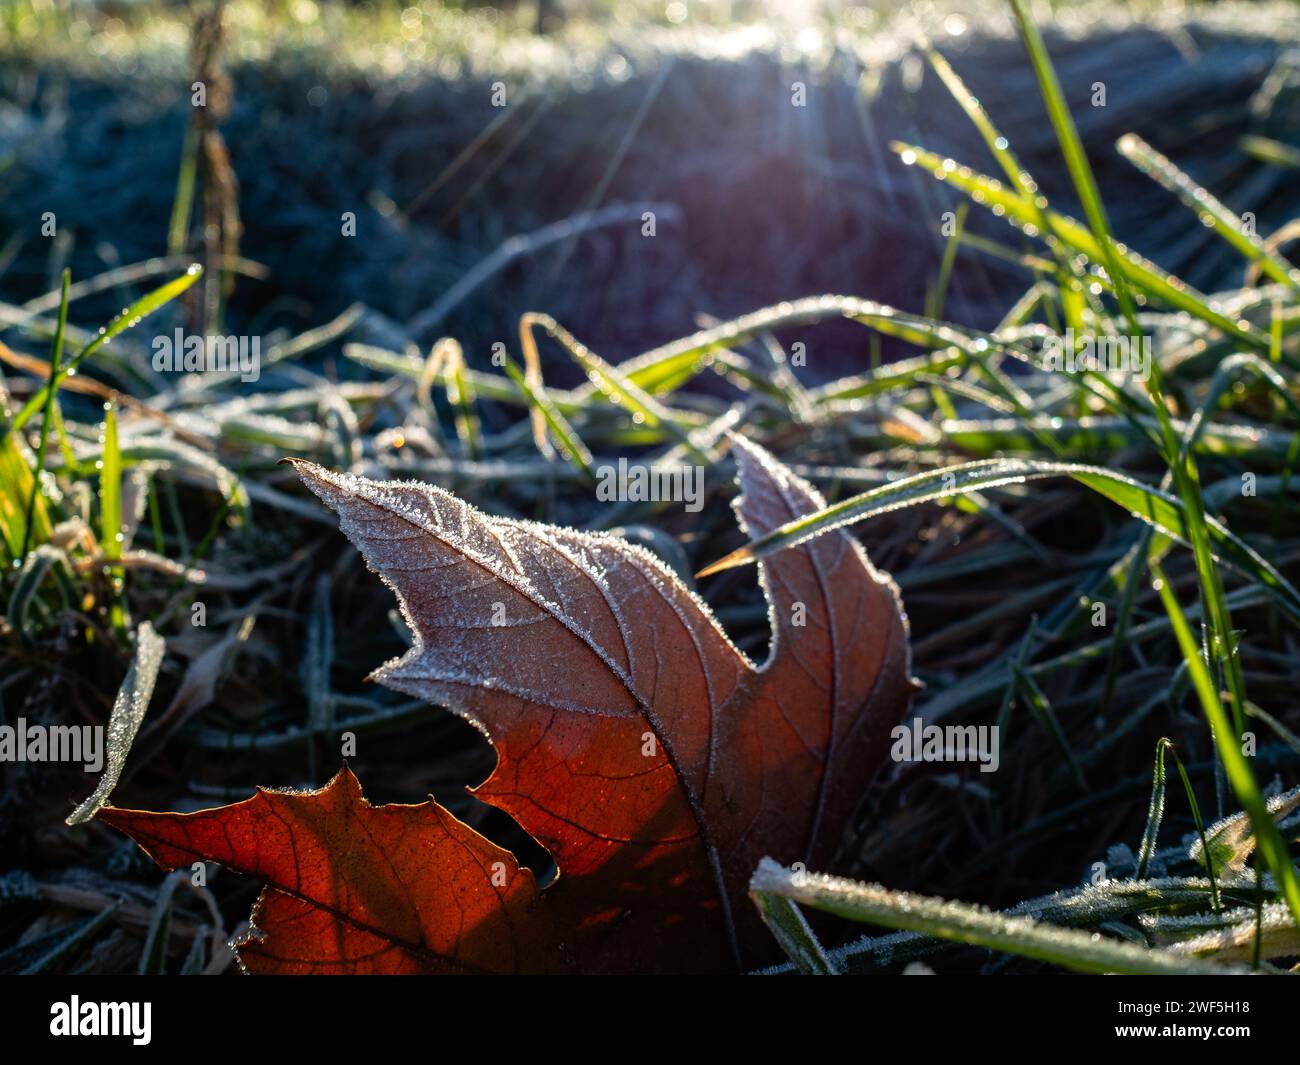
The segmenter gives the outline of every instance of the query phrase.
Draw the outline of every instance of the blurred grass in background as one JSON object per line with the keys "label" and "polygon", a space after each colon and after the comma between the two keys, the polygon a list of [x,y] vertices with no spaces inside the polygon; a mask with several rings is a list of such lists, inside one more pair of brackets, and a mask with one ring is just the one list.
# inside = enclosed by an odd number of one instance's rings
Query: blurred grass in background
{"label": "blurred grass in background", "polygon": [[[440,330],[459,337],[472,366],[528,311],[543,309],[612,356],[627,356],[693,329],[705,314],[727,318],[779,300],[830,291],[861,293],[919,312],[946,245],[939,221],[957,197],[897,167],[887,145],[898,138],[974,163],[987,157],[978,136],[912,44],[918,28],[931,35],[1002,124],[1049,193],[1071,201],[1031,73],[1001,5],[980,5],[951,16],[927,7],[880,12],[864,7],[694,5],[676,26],[658,5],[577,8],[557,34],[532,34],[529,13],[425,7],[231,3],[222,55],[233,86],[230,116],[219,123],[239,185],[243,256],[272,268],[267,279],[236,285],[227,317],[236,332],[265,334],[317,325],[360,301],[378,337],[420,323],[422,344]],[[22,0],[9,7],[0,40],[0,276],[13,303],[53,290],[64,265],[81,278],[165,252],[191,116],[190,22],[184,5],[123,4],[99,9]],[[1134,130],[1267,229],[1292,217],[1300,187],[1292,172],[1257,165],[1237,147],[1243,135],[1286,141],[1295,120],[1283,107],[1256,114],[1250,103],[1296,26],[1290,9],[1198,7],[1179,13],[1154,6],[1130,13],[1105,5],[1068,8],[1052,39],[1062,77],[1126,240],[1207,291],[1241,280],[1230,250],[1185,227],[1177,207],[1113,152],[1118,135]],[[1019,287],[1017,272],[992,257],[966,258],[950,283],[948,308],[964,321],[990,328]],[[580,236],[553,239],[506,261],[468,293],[457,287],[511,238],[620,204],[629,212]],[[830,328],[811,354],[807,371],[820,381],[856,366],[855,336]],[[653,241],[640,236],[640,205],[661,214]],[[972,233],[1002,239],[996,221],[974,216]],[[45,210],[60,219],[55,241],[39,236]],[[340,235],[343,212],[357,214],[357,238]],[[1092,84],[1108,85],[1107,107],[1090,106]],[[108,315],[121,308],[112,292],[90,308]],[[791,107],[793,83],[806,84],[808,107]],[[503,83],[509,106],[492,106],[495,82]]]}

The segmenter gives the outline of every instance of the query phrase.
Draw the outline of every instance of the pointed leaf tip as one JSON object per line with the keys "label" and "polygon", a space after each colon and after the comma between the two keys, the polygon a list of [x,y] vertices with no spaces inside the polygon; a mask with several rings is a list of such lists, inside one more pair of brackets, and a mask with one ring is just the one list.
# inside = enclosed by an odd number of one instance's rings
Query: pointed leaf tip
{"label": "pointed leaf tip", "polygon": [[756,561],[750,545],[744,545],[720,559],[706,566],[694,575],[697,580],[705,578],[726,570],[739,567]]}

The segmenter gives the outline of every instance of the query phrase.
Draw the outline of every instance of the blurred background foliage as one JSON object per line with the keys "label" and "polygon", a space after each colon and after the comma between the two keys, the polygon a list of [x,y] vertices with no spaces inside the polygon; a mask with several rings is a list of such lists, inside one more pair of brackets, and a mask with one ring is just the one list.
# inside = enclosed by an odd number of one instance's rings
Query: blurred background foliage
{"label": "blurred background foliage", "polygon": [[[920,312],[946,243],[939,222],[958,197],[893,161],[888,142],[900,138],[989,171],[988,152],[915,48],[920,32],[932,38],[1001,125],[1053,201],[1072,202],[1027,64],[1002,4],[567,3],[550,31],[537,33],[535,6],[233,1],[226,6],[218,66],[229,75],[229,114],[218,123],[238,186],[241,254],[269,268],[264,277],[234,285],[225,319],[234,333],[297,331],[363,302],[375,328],[419,326],[419,343],[455,334],[475,367],[525,312],[543,309],[607,357],[623,358],[692,330],[704,316],[728,317],[785,299],[826,292],[861,294]],[[64,265],[80,278],[168,251],[168,232],[190,128],[194,11],[188,5],[10,0],[0,11],[0,276],[13,303],[53,290]],[[1257,90],[1297,32],[1294,6],[1147,4],[1134,8],[1105,4],[1061,5],[1048,29],[1063,82],[1125,238],[1204,291],[1238,284],[1243,266],[1208,234],[1186,231],[1178,205],[1114,153],[1115,138],[1132,130],[1267,230],[1296,215],[1300,171],[1261,166],[1239,147],[1247,134],[1287,141],[1297,120],[1294,109],[1257,106]],[[1016,269],[984,257],[955,272],[948,299],[952,318],[990,328],[1020,290]],[[471,292],[455,288],[509,240],[600,209],[614,212],[607,223],[506,256]],[[807,362],[814,381],[855,368],[857,335],[829,326]],[[972,233],[1005,237],[997,219],[971,217]],[[641,206],[656,211],[656,238],[641,236]],[[46,210],[60,222],[56,241],[39,234]],[[342,213],[356,214],[356,238],[342,236]],[[806,86],[806,108],[790,106],[796,83]],[[1096,83],[1106,85],[1106,106],[1092,106]],[[119,310],[110,292],[97,307]],[[498,83],[507,106],[493,106]]]}

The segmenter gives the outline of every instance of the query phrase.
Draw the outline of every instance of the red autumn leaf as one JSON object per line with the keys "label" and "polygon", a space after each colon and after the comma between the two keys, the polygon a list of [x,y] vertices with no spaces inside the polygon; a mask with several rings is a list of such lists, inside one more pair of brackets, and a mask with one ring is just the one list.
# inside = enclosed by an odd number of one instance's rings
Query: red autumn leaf
{"label": "red autumn leaf", "polygon": [[[757,668],[732,645],[708,610],[655,556],[619,538],[490,517],[440,489],[412,482],[373,482],[294,461],[306,484],[339,514],[342,529],[396,594],[415,637],[411,650],[373,675],[389,687],[453,708],[481,726],[496,748],[499,764],[474,794],[508,813],[552,854],[560,874],[539,894],[529,871],[437,805],[370,807],[347,768],[319,793],[260,792],[242,804],[186,815],[105,809],[99,816],[132,836],[167,868],[213,860],[268,883],[253,917],[258,937],[240,946],[244,966],[258,972],[720,970],[751,963],[769,943],[746,897],[747,880],[762,856],[829,868],[848,821],[911,698],[906,624],[893,583],[873,570],[859,544],[839,532],[767,558],[759,569],[773,624],[769,659]],[[753,538],[824,504],[817,492],[756,445],[735,437],[741,527]]]}

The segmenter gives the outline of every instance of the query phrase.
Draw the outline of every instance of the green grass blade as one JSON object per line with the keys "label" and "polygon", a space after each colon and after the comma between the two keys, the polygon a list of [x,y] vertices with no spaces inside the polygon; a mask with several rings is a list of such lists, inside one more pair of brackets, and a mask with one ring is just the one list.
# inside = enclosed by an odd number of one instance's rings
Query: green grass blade
{"label": "green grass blade", "polygon": [[1170,745],[1170,740],[1162,738],[1157,742],[1152,791],[1149,803],[1147,820],[1139,850],[1136,874],[1137,880],[1143,880],[1155,851],[1158,834],[1163,815],[1165,802],[1165,772],[1164,755],[1166,747]]}
{"label": "green grass blade", "polygon": [[1097,184],[1041,34],[1024,1],[1010,0],[1052,125],[1093,237],[1101,251],[1101,261],[1115,287],[1115,293],[1133,336],[1141,334],[1136,319],[1136,310],[1115,245]]}
{"label": "green grass blade", "polygon": [[594,460],[591,453],[567,419],[549,398],[544,387],[537,387],[524,373],[507,358],[504,365],[507,374],[556,438],[565,457],[584,473],[589,479],[595,480]]}
{"label": "green grass blade", "polygon": [[1192,974],[1222,974],[1236,970],[1209,962],[1180,958],[1164,950],[1155,950],[1094,935],[1086,931],[1056,926],[1026,917],[1004,915],[962,903],[908,893],[825,875],[791,872],[769,859],[763,859],[750,882],[751,895],[771,894],[855,920],[1013,954],[1084,972],[1159,975]]}
{"label": "green grass blade", "polygon": [[[1178,310],[1185,311],[1257,351],[1268,352],[1268,336],[1255,326],[1231,318],[1214,308],[1208,298],[1125,247],[1117,250],[1118,264],[1116,268],[1124,279],[1148,296]],[[971,196],[980,206],[999,211],[1008,220],[1024,228],[1029,235],[1038,235],[1036,209],[1003,183],[912,145],[897,143],[893,146],[905,163],[918,165]],[[1105,265],[1105,252],[1087,226],[1067,216],[1048,210],[1043,212],[1053,233],[1066,245],[1095,263]]]}
{"label": "green grass blade", "polygon": [[1240,139],[1239,146],[1243,152],[1261,161],[1274,165],[1287,168],[1300,168],[1300,149],[1283,143],[1274,139],[1256,135],[1247,135]]}
{"label": "green grass blade", "polygon": [[[1205,610],[1205,632],[1210,651],[1231,693],[1233,714],[1238,735],[1244,728],[1245,687],[1243,675],[1232,637],[1232,624],[1224,600],[1222,584],[1212,558],[1197,467],[1189,453],[1180,452],[1164,396],[1163,374],[1158,360],[1153,360],[1146,386],[1160,426],[1166,459],[1171,466],[1175,487],[1184,504],[1189,543],[1193,549]],[[1131,336],[1140,336],[1136,310],[1110,229],[1095,177],[1088,161],[1042,37],[1023,0],[1011,1],[1056,136],[1094,239],[1102,254],[1101,260],[1112,281]]]}
{"label": "green grass blade", "polygon": [[0,431],[2,435],[21,430],[33,416],[46,406],[48,393],[52,389],[56,391],[65,379],[79,369],[80,365],[102,347],[190,288],[202,274],[202,268],[196,264],[192,266],[181,276],[152,291],[114,317],[108,326],[102,328],[88,344],[61,369],[53,380],[40,389]]}
{"label": "green grass blade", "polygon": [[839,970],[829,958],[796,904],[780,895],[757,893],[751,896],[764,922],[798,970],[805,975],[839,975]]}
{"label": "green grass blade", "polygon": [[529,312],[521,317],[521,332],[530,338],[524,349],[536,351],[536,343],[532,336],[532,328],[540,328],[559,343],[581,367],[598,390],[617,406],[630,412],[634,424],[664,429],[690,450],[695,451],[685,428],[679,425],[675,414],[615,367],[606,362],[580,342],[548,315]]}
{"label": "green grass blade", "polygon": [[111,403],[105,403],[104,441],[100,473],[101,549],[108,563],[107,572],[110,588],[110,619],[116,631],[124,631],[126,619],[122,594],[125,574],[120,564],[123,553],[122,468],[116,407]]}
{"label": "green grass blade", "polygon": [[27,624],[30,607],[46,577],[54,566],[59,564],[67,565],[65,553],[49,544],[43,544],[28,553],[10,594],[7,610],[7,622],[24,640],[30,637]]}
{"label": "green grass blade", "polygon": [[1152,148],[1139,136],[1128,132],[1115,145],[1122,155],[1163,187],[1177,195],[1183,203],[1197,214],[1198,218],[1271,279],[1294,288],[1300,288],[1300,271],[1271,249],[1253,230],[1243,226],[1242,219],[1224,205],[1206,189],[1198,185],[1166,157]]}
{"label": "green grass blade", "polygon": [[1214,684],[1196,641],[1169,584],[1157,564],[1151,566],[1155,587],[1161,597],[1208,723],[1226,775],[1241,805],[1253,824],[1260,849],[1276,879],[1293,917],[1300,923],[1300,883],[1285,841],[1271,816],[1249,763],[1242,752],[1232,723],[1221,702],[1218,689]]}
{"label": "green grass blade", "polygon": [[[1013,458],[978,461],[925,472],[867,491],[790,522],[740,548],[699,572],[701,577],[746,564],[831,531],[875,515],[953,495],[1059,476],[1070,477],[1119,505],[1164,534],[1184,544],[1190,539],[1183,503],[1175,497],[1103,467]],[[1300,621],[1300,593],[1265,559],[1214,519],[1205,518],[1208,536],[1222,556],[1265,587],[1291,617]]]}
{"label": "green grass blade", "polygon": [[170,256],[184,252],[189,229],[196,181],[198,138],[194,124],[187,127],[183,142],[171,217],[168,232],[168,252]]}
{"label": "green grass blade", "polygon": [[[48,440],[56,394],[56,388],[46,388],[47,397],[45,404],[31,491],[29,495],[23,529],[23,543],[18,559],[20,564],[24,561],[31,544],[33,522],[37,501],[41,491],[41,481],[45,465]],[[62,273],[61,295],[56,332],[51,351],[49,381],[54,381],[61,364],[69,301],[70,270],[66,269]]]}
{"label": "green grass blade", "polygon": [[1205,857],[1204,863],[1210,883],[1212,907],[1217,914],[1221,907],[1214,863],[1207,846],[1207,841],[1205,825],[1190,777],[1175,748],[1171,741],[1168,745],[1181,779]]}
{"label": "green grass blade", "polygon": [[454,411],[454,425],[463,453],[476,459],[482,452],[482,430],[477,411],[477,398],[473,382],[468,373],[461,347],[457,342],[448,349],[447,362],[443,378],[447,398]]}
{"label": "green grass blade", "polygon": [[1087,790],[1087,785],[1073,750],[1049,700],[1031,674],[1019,665],[1013,665],[1012,673],[1022,698],[1061,752],[1077,787],[1081,790]]}

